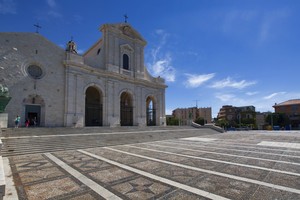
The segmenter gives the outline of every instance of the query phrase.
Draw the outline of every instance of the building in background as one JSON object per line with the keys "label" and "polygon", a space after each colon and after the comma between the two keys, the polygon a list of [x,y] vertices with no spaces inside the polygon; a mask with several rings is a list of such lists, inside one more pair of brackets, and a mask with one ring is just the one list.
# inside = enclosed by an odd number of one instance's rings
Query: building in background
{"label": "building in background", "polygon": [[172,115],[179,120],[179,125],[189,125],[194,121],[199,118],[203,118],[205,124],[207,123],[211,123],[212,119],[212,111],[211,107],[198,108],[196,107],[191,107],[189,108],[178,108],[174,110],[173,109]]}
{"label": "building in background", "polygon": [[300,129],[300,99],[291,99],[293,100],[288,100],[284,102],[277,104],[276,103],[273,107],[275,110],[275,114],[284,114],[288,117],[290,125],[292,129]]}
{"label": "building in background", "polygon": [[220,126],[230,128],[243,128],[245,127],[250,128],[254,128],[256,125],[256,114],[255,107],[253,106],[247,106],[237,107],[230,105],[224,105],[219,111],[217,118],[217,124]]}

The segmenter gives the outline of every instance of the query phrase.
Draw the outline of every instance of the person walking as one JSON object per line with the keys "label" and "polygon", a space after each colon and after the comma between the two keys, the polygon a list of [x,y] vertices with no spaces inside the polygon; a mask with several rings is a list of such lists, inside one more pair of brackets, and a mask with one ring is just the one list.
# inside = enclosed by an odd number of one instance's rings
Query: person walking
{"label": "person walking", "polygon": [[15,128],[19,128],[19,124],[20,124],[21,117],[17,115],[15,119]]}

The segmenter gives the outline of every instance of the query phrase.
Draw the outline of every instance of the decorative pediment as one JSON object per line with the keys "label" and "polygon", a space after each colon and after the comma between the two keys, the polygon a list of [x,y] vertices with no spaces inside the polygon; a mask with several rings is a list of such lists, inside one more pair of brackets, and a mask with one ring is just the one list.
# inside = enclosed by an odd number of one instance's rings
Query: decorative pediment
{"label": "decorative pediment", "polygon": [[112,31],[120,33],[129,37],[133,39],[138,40],[144,44],[145,46],[146,44],[146,42],[140,34],[127,23],[122,23],[118,24],[107,24],[103,25],[100,29],[102,31],[106,29],[108,29]]}
{"label": "decorative pediment", "polygon": [[134,49],[128,44],[122,44],[124,45],[120,45],[120,47],[121,51],[126,52],[134,52]]}
{"label": "decorative pediment", "polygon": [[134,39],[137,38],[138,38],[138,37],[132,29],[133,28],[131,28],[128,26],[124,26],[120,28],[122,29],[121,30],[123,34],[128,36]]}

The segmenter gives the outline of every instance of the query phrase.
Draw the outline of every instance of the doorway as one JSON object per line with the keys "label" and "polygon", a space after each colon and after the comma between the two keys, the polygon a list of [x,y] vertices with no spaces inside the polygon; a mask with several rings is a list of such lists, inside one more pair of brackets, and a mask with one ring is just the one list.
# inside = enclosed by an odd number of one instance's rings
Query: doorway
{"label": "doorway", "polygon": [[103,120],[103,112],[102,95],[98,90],[98,89],[94,87],[90,87],[86,90],[85,107],[85,126],[102,126]]}
{"label": "doorway", "polygon": [[26,105],[25,108],[25,117],[26,119],[24,120],[29,120],[29,126],[40,126],[41,118],[41,106],[39,105]]}
{"label": "doorway", "polygon": [[133,104],[132,97],[129,92],[124,92],[121,94],[120,105],[120,122],[121,126],[133,126]]}
{"label": "doorway", "polygon": [[146,114],[147,126],[155,126],[156,124],[156,111],[154,102],[152,98],[150,97],[148,97],[146,101]]}

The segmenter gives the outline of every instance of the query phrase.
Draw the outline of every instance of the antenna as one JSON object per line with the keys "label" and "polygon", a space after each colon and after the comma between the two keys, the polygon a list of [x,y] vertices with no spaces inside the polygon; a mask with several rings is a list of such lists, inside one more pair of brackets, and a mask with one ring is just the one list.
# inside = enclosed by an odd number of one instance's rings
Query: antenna
{"label": "antenna", "polygon": [[198,108],[198,101],[201,101],[199,100],[194,100],[196,103],[196,108]]}

